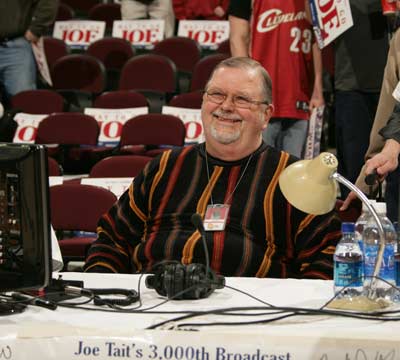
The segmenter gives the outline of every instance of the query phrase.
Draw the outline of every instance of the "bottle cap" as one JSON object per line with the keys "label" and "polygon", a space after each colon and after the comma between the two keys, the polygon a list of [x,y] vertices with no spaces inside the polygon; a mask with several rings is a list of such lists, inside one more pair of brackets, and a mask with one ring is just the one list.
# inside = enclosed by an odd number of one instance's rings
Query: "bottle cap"
{"label": "bottle cap", "polygon": [[343,222],[341,226],[342,233],[351,233],[355,231],[355,224],[351,222]]}
{"label": "bottle cap", "polygon": [[[363,201],[362,203],[362,212],[366,212],[369,211],[367,206]],[[374,199],[370,200],[369,198],[369,203],[373,206],[375,206],[376,200],[372,200]]]}
{"label": "bottle cap", "polygon": [[375,204],[373,206],[377,213],[381,215],[386,215],[387,210],[386,203],[384,202],[375,202]]}

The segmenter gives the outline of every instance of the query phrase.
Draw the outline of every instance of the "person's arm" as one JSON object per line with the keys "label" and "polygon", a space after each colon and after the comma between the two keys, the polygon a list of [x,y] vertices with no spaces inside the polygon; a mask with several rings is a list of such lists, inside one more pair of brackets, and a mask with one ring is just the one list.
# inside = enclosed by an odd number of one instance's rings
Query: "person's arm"
{"label": "person's arm", "polygon": [[40,37],[44,34],[49,26],[53,23],[57,13],[58,5],[58,0],[39,0],[36,6],[33,14],[31,23],[29,28],[25,34],[25,38],[29,41],[33,42],[37,42]]}
{"label": "person's arm", "polygon": [[[321,50],[318,45],[313,35],[312,51],[314,78],[313,90],[312,93],[309,106],[311,112],[315,108],[319,107],[324,105],[323,88],[323,70]],[[305,0],[305,5],[306,15],[311,25],[311,12],[309,2],[309,0]]]}
{"label": "person's arm", "polygon": [[103,272],[126,273],[133,273],[139,270],[133,260],[133,256],[136,246],[140,243],[145,229],[148,207],[147,203],[149,187],[151,187],[153,177],[158,167],[158,161],[152,161],[146,165],[144,169],[134,180],[129,188],[119,199],[107,213],[103,215],[99,222],[97,230],[98,237],[94,243],[90,247],[84,268],[85,272]]}
{"label": "person's arm", "polygon": [[249,57],[250,30],[250,26],[249,21],[241,18],[236,17],[232,15],[229,15],[230,34],[229,39],[231,52],[232,56],[242,56]]}

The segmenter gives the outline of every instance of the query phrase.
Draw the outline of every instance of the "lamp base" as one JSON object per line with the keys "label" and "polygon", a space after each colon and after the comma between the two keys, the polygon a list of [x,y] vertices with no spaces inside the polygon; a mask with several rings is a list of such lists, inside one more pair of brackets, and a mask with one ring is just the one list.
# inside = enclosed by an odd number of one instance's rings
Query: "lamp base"
{"label": "lamp base", "polygon": [[333,300],[326,306],[327,308],[345,310],[357,311],[368,312],[378,311],[384,309],[388,307],[393,304],[391,302],[383,298],[371,299],[366,296],[361,295],[359,296],[349,297],[345,297]]}

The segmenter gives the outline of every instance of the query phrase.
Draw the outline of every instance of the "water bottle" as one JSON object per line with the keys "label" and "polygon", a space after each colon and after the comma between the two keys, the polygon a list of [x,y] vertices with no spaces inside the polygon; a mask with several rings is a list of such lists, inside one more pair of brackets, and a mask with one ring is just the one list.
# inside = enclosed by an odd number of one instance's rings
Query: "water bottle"
{"label": "water bottle", "polygon": [[334,256],[334,289],[335,295],[340,298],[343,297],[351,297],[360,295],[363,290],[362,270],[363,262],[362,252],[357,241],[355,239],[355,227],[354,223],[343,222],[342,225],[342,237],[338,244],[337,244]]}
{"label": "water bottle", "polygon": [[[371,214],[368,208],[365,203],[362,203],[362,212],[360,216],[357,220],[355,224],[355,238],[359,245],[362,252],[363,253],[364,252],[363,247],[363,233],[365,225],[366,225]],[[369,200],[369,202],[373,207],[376,202],[376,200]]]}
{"label": "water bottle", "polygon": [[[397,251],[397,235],[393,225],[386,216],[386,204],[381,202],[375,202],[374,207],[382,223],[385,235],[385,248],[380,271],[378,276],[387,282],[376,280],[376,287],[377,295],[381,297],[386,297],[388,289],[391,289],[391,285],[395,285],[396,281],[395,266],[395,254]],[[371,213],[368,218],[367,223],[364,228],[363,236],[364,242],[364,286],[369,287],[371,283],[375,265],[380,242],[380,238],[377,225],[374,218]]]}

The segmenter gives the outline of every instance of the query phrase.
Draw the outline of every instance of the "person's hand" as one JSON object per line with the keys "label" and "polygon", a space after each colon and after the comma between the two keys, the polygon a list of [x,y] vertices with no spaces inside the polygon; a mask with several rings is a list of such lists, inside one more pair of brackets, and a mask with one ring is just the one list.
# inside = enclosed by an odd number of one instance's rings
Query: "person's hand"
{"label": "person's hand", "polygon": [[223,8],[221,6],[217,6],[214,10],[214,14],[218,17],[223,18],[225,16],[225,12]]}
{"label": "person's hand", "polygon": [[370,159],[366,161],[365,174],[367,175],[372,173],[376,169],[378,175],[381,181],[390,172],[394,170],[398,167],[398,159],[400,152],[400,144],[395,140],[390,139],[386,141],[386,142],[384,147],[381,152],[377,154]]}
{"label": "person's hand", "polygon": [[24,38],[25,36],[26,40],[30,41],[28,42],[37,43],[39,40],[39,38],[35,35],[29,30],[28,29],[25,33]]}
{"label": "person's hand", "polygon": [[324,98],[322,92],[314,91],[310,100],[309,106],[310,112],[315,108],[317,108],[323,106],[324,106],[325,103]]}
{"label": "person's hand", "polygon": [[343,202],[340,208],[339,207],[339,211],[343,211],[347,210],[351,202],[358,198],[355,192],[351,191]]}

